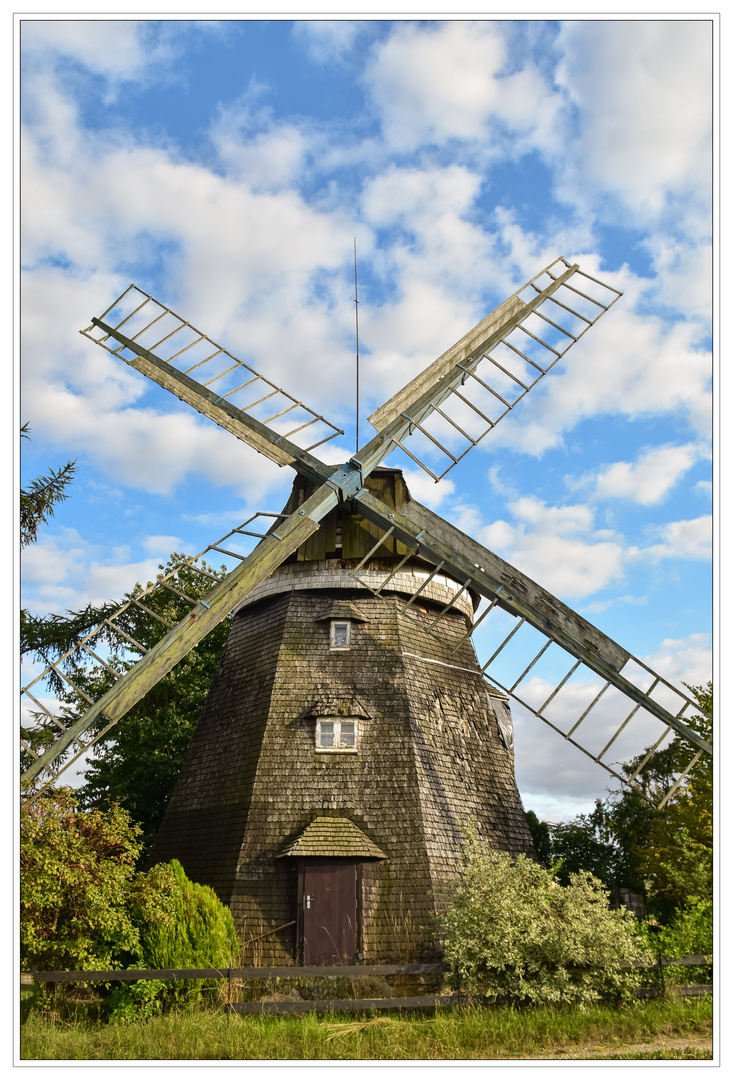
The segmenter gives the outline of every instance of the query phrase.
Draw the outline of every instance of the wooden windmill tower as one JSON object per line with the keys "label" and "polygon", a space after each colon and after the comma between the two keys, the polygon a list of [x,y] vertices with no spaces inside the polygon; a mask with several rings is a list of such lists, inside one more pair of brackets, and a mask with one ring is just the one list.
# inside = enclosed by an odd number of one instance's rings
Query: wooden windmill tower
{"label": "wooden windmill tower", "polygon": [[[287,505],[251,552],[148,651],[70,726],[38,699],[40,676],[23,691],[61,733],[24,774],[27,781],[46,785],[77,759],[223,618],[235,611],[230,637],[156,843],[155,858],[179,858],[192,878],[212,885],[246,927],[262,922],[266,957],[300,954],[305,963],[389,957],[412,928],[417,952],[429,948],[428,917],[437,885],[458,866],[462,830],[470,821],[493,846],[516,854],[533,850],[515,784],[509,695],[624,783],[629,779],[615,764],[635,728],[648,746],[649,721],[659,721],[654,749],[675,732],[708,754],[712,747],[683,721],[697,704],[521,572],[411,498],[400,472],[382,465],[397,446],[438,481],[526,395],[621,294],[560,258],[501,305],[370,418],[378,434],[343,466],[327,466],[311,452],[339,430],[133,285],[84,334],[298,476]],[[489,659],[480,667],[470,638],[478,627],[499,627]],[[174,572],[150,586],[184,594]],[[98,662],[99,631],[95,630],[80,645]],[[122,614],[106,621],[103,633],[124,632]],[[50,674],[74,684],[60,660]],[[319,436],[305,449],[296,440],[315,430]],[[577,705],[582,672],[589,695]],[[133,601],[152,614],[143,593]],[[531,652],[516,649],[526,639]]]}

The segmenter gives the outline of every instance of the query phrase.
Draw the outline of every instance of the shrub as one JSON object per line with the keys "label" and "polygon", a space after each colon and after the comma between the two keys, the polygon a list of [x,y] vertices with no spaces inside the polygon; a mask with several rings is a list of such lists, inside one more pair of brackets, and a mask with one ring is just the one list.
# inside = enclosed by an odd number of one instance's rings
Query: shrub
{"label": "shrub", "polygon": [[[659,928],[653,921],[642,925],[642,933],[652,950],[658,955],[673,958],[701,955],[713,956],[713,906],[711,900],[693,898],[677,911],[668,925]],[[706,966],[682,966],[670,965],[664,969],[665,982],[672,984],[708,983],[710,979],[710,968]]]}
{"label": "shrub", "polygon": [[[97,810],[78,812],[75,793],[70,788],[60,788],[22,807],[20,825],[20,913],[21,964],[27,971],[32,964],[43,970],[82,970],[111,968],[139,953],[139,932],[131,916],[129,900],[136,883],[135,862],[140,849],[139,831],[124,810],[116,806],[105,812]],[[157,917],[156,898],[152,895],[147,899],[150,918]]]}
{"label": "shrub", "polygon": [[[123,968],[227,968],[238,958],[240,946],[232,915],[210,888],[190,882],[179,863],[159,864],[146,873],[135,872],[141,831],[123,808],[79,810],[73,790],[61,787],[21,808],[21,964],[26,971],[32,966],[45,970],[99,970]],[[112,1015],[119,1019],[154,1016],[165,1004],[183,997],[200,999],[202,989],[216,983],[188,980],[175,983],[151,982],[112,984],[107,1000]]]}
{"label": "shrub", "polygon": [[448,885],[447,908],[440,920],[446,959],[451,966],[454,980],[469,992],[527,1000],[534,1003],[589,1002],[603,993],[624,994],[641,980],[639,969],[620,969],[619,961],[653,960],[647,946],[636,930],[634,917],[626,910],[610,910],[607,892],[599,881],[587,873],[572,874],[568,887],[558,885],[553,868],[547,869],[528,859],[484,850],[473,836],[469,836],[464,849],[464,866],[459,880]]}
{"label": "shrub", "polygon": [[[138,928],[143,966],[149,969],[177,969],[216,968],[224,970],[236,963],[241,947],[231,912],[219,899],[212,888],[190,881],[178,861],[156,865],[140,884],[133,902],[132,917]],[[122,984],[110,996],[113,1019],[121,1019],[153,1015],[162,1008],[181,1001],[200,1001],[203,993],[217,987],[214,980],[184,980],[156,982],[157,994],[145,990],[143,983]],[[162,914],[155,898],[165,895],[165,910]]]}

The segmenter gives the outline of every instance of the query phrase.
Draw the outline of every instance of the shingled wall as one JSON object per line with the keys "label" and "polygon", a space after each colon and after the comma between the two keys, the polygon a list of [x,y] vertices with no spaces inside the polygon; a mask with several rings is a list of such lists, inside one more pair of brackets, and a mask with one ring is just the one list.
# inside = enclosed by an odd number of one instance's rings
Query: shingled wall
{"label": "shingled wall", "polygon": [[[468,627],[466,613],[450,613],[441,622],[439,635],[426,633],[438,609],[429,601],[398,619],[396,597],[343,589],[293,590],[244,606],[235,617],[228,644],[163,823],[153,856],[157,861],[178,857],[191,878],[210,884],[231,908],[245,940],[296,919],[297,860],[276,857],[318,815],[349,817],[389,858],[364,862],[361,875],[362,946],[366,961],[394,959],[410,951],[413,956],[429,956],[434,947],[431,918],[443,879],[456,871],[462,827],[470,821],[497,850],[534,853],[514,780],[513,757],[500,738],[495,709],[505,707],[501,696],[490,697],[469,641],[451,651]],[[357,753],[318,753],[314,746],[317,713],[333,715],[336,704],[340,713],[361,718]],[[329,621],[321,616],[335,598],[353,602],[365,620],[353,623],[350,650],[330,650]],[[256,942],[256,959],[267,963],[292,961],[296,947],[294,926]]]}

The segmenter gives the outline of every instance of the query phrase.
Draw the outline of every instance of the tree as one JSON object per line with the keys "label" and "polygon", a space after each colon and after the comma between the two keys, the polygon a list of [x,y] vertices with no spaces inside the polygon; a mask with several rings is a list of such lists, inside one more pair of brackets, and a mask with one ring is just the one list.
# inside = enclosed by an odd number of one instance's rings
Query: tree
{"label": "tree", "polygon": [[[79,798],[85,807],[109,808],[115,802],[124,806],[143,830],[142,859],[146,855],[157,830],[195,728],[196,722],[226,643],[232,617],[223,620],[162,679],[92,748]],[[49,662],[67,654],[61,665],[65,675],[92,700],[98,700],[116,681],[112,672],[124,673],[141,655],[103,623],[105,618],[122,608],[115,622],[127,636],[148,650],[188,613],[191,603],[176,593],[162,587],[144,596],[144,607],[134,603],[145,589],[139,584],[119,603],[72,613],[65,619],[55,615],[31,623],[25,638],[34,653]],[[174,586],[193,600],[207,596],[214,582],[184,564],[186,557],[174,552],[160,569],[160,577],[181,565]],[[67,723],[71,723],[87,709],[87,701],[78,698],[64,680],[52,673],[49,680]],[[78,644],[96,625],[100,629],[85,643],[105,660],[107,665],[88,665],[88,656]],[[53,733],[42,727],[29,735],[37,740],[53,740]],[[225,576],[225,567],[217,571],[203,562],[200,568],[217,578]],[[159,623],[149,611],[166,620]]]}
{"label": "tree", "polygon": [[[167,918],[153,920],[137,900],[133,903],[132,916],[140,931],[142,966],[149,969],[175,969],[213,968],[223,971],[235,965],[241,952],[241,945],[231,911],[218,898],[213,889],[189,880],[177,859],[165,864],[157,864],[147,876],[159,874],[166,890]],[[107,1000],[113,1020],[133,1020],[153,1015],[176,1003],[184,1002],[188,1004],[201,1001],[203,995],[218,987],[215,980],[178,979],[173,982],[158,980],[122,983],[114,987]]]}
{"label": "tree", "polygon": [[[231,618],[225,619],[165,677],[95,747],[80,796],[85,806],[106,808],[121,802],[143,829],[143,857],[156,832],[186,752],[200,711],[228,636]],[[31,655],[47,664],[59,662],[64,674],[93,700],[97,700],[112,686],[115,676],[127,670],[142,653],[128,647],[104,622],[124,608],[114,622],[147,651],[169,630],[135,602],[144,590],[139,583],[124,599],[65,613],[34,616],[24,609],[21,613],[21,655]],[[77,467],[70,461],[63,468],[33,481],[27,491],[21,492],[21,546],[36,542],[39,527],[52,516],[55,505],[67,497],[66,489]],[[52,745],[57,733],[39,713],[36,724],[22,726],[21,734],[29,749],[21,749],[21,769],[24,773],[37,755]],[[145,607],[175,626],[190,610],[187,600],[162,587],[145,597]],[[66,723],[72,723],[88,708],[88,702],[71,691],[68,683],[52,669],[48,676],[48,688],[59,702]],[[194,601],[207,596],[214,584],[210,578],[184,566],[175,585]],[[81,641],[106,659],[107,665],[88,666],[88,654],[81,649]],[[160,569],[162,577],[184,561],[185,557],[174,552]],[[227,571],[200,564],[214,578],[222,578]],[[29,438],[28,424],[23,426],[22,435]]]}
{"label": "tree", "polygon": [[[131,896],[143,885],[134,868],[140,847],[139,830],[120,807],[113,807],[106,813],[95,810],[80,813],[75,794],[70,788],[58,788],[21,807],[20,838],[20,922],[21,962],[27,970],[32,964],[44,970],[82,970],[110,968],[139,954],[139,931],[130,916]],[[147,912],[152,918],[165,916],[164,901]]]}
{"label": "tree", "polygon": [[[678,904],[712,900],[713,869],[713,778],[711,757],[704,752],[692,766],[685,781],[677,788],[669,802],[652,815],[645,837],[635,846],[640,872],[647,877],[656,893]],[[689,687],[701,707],[701,713],[692,718],[689,725],[710,741],[712,737],[712,683],[705,686]],[[693,762],[695,750],[687,741],[676,735],[670,746],[670,755],[675,773],[679,774]]]}
{"label": "tree", "polygon": [[[58,787],[21,808],[20,938],[22,968],[75,971],[135,968],[227,968],[239,957],[240,945],[231,913],[210,889],[189,880],[179,863],[158,864],[145,873],[134,870],[141,846],[140,831],[125,810],[113,804],[107,811],[80,809],[73,789]],[[116,986],[109,994],[110,1011],[122,1017],[150,1015],[182,995],[200,997],[201,983],[181,982],[174,985],[158,981]]]}
{"label": "tree", "polygon": [[636,931],[634,917],[624,909],[611,910],[603,884],[588,873],[572,874],[568,886],[559,885],[552,868],[547,869],[521,855],[515,859],[505,853],[496,853],[480,845],[474,836],[467,837],[464,864],[459,880],[448,885],[446,910],[440,921],[446,959],[460,985],[473,992],[539,1002],[593,1001],[602,993],[620,993],[640,980],[637,968],[624,972],[618,962],[650,959],[649,951]]}
{"label": "tree", "polygon": [[[677,781],[694,760],[697,750],[681,736],[676,734],[666,747],[656,752],[644,763],[648,750],[621,767],[627,778],[637,773],[634,786],[615,791],[605,801],[597,800],[593,812],[556,825],[528,820],[533,834],[545,845],[541,857],[545,866],[562,859],[557,878],[566,885],[572,873],[583,870],[593,873],[610,889],[625,887],[644,896],[655,915],[666,922],[673,917],[674,911],[691,898],[712,899],[713,816],[712,811],[712,757],[702,752],[684,780],[676,787]],[[687,720],[688,725],[708,740],[712,735],[712,684],[689,688],[701,707],[701,713]]]}
{"label": "tree", "polygon": [[[96,743],[87,767],[81,795],[84,805],[108,806],[112,801],[120,801],[143,828],[143,852],[147,852],[155,836],[196,726],[197,720],[225,646],[231,623],[230,616],[217,625],[197,647],[193,649],[124,716],[105,738]],[[149,649],[168,630],[132,604],[118,622],[129,635]],[[174,593],[161,589],[145,597],[145,605],[174,625],[189,612],[190,605]],[[211,592],[212,583],[188,568],[178,574],[176,587],[195,600]],[[91,674],[96,683],[93,695],[95,699],[111,684],[111,675],[96,667]],[[164,575],[184,557],[174,553],[160,570]],[[203,564],[203,568],[222,578],[226,572],[224,568],[217,572]],[[126,599],[141,591],[139,585]],[[129,666],[129,662],[119,661],[120,667]]]}
{"label": "tree", "polygon": [[568,885],[572,875],[583,871],[588,872],[601,881],[607,889],[614,891],[624,883],[627,871],[622,850],[615,841],[602,800],[596,800],[595,809],[589,814],[580,814],[568,822],[549,825],[550,840],[549,844],[552,860],[562,862],[556,873],[561,884]]}
{"label": "tree", "polygon": [[534,811],[531,810],[524,813],[540,864],[546,867],[550,866],[552,862],[552,855],[550,829],[549,824],[544,821],[540,821]]}
{"label": "tree", "polygon": [[[21,549],[37,541],[38,529],[52,517],[58,504],[68,497],[67,489],[76,472],[76,463],[70,461],[56,470],[50,469],[45,476],[40,476],[31,481],[29,487],[20,491],[20,537]],[[30,438],[30,426],[26,422],[21,429],[21,437]]]}

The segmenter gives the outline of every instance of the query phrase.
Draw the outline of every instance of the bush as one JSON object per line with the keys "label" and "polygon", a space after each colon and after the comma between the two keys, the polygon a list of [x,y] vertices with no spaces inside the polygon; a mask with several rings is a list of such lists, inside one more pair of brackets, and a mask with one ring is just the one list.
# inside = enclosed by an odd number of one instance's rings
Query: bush
{"label": "bush", "polygon": [[610,910],[607,892],[599,881],[587,873],[572,874],[569,886],[561,887],[555,879],[554,869],[547,869],[521,855],[515,860],[510,855],[484,850],[472,835],[465,845],[463,871],[458,881],[448,885],[448,908],[440,920],[446,960],[451,966],[455,982],[468,991],[541,1003],[590,1002],[603,993],[623,994],[642,980],[639,969],[621,969],[619,961],[653,960],[646,944],[637,932],[634,918],[627,910]]}
{"label": "bush", "polygon": [[[33,964],[42,970],[76,970],[107,969],[126,962],[139,953],[139,931],[131,916],[130,897],[139,884],[134,865],[140,850],[139,831],[125,811],[116,806],[107,812],[97,810],[79,812],[74,791],[61,787],[22,807],[20,823],[20,913],[21,966],[28,971]],[[155,919],[159,913],[154,894],[147,897],[148,917]]]}
{"label": "bush", "polygon": [[[713,906],[711,900],[693,898],[677,911],[668,925],[660,927],[651,920],[642,926],[642,933],[651,949],[658,955],[673,958],[701,955],[713,956]],[[710,982],[710,968],[706,966],[670,966],[664,968],[665,983],[680,985],[706,983]]]}
{"label": "bush", "polygon": [[[142,966],[149,969],[178,969],[217,968],[225,971],[236,964],[241,947],[231,912],[218,898],[212,888],[190,881],[178,861],[174,860],[169,863],[156,865],[146,876],[147,880],[134,897],[132,915],[139,932]],[[184,980],[156,982],[157,994],[145,989],[145,983],[122,984],[110,995],[111,1015],[116,1019],[150,1016],[176,1002],[200,1001],[204,993],[216,988],[215,980]],[[151,918],[154,896],[165,895],[165,911]]]}
{"label": "bush", "polygon": [[[73,790],[61,787],[21,808],[21,967],[25,969],[80,971],[128,968],[227,968],[239,957],[240,945],[231,913],[210,888],[190,882],[179,863],[159,864],[146,873],[135,872],[141,831],[123,808],[79,810]],[[187,980],[174,983],[153,981],[113,985],[108,991],[107,1003],[114,1018],[127,1019],[153,1016],[173,1000],[200,999],[202,990],[216,985],[213,981]]]}

